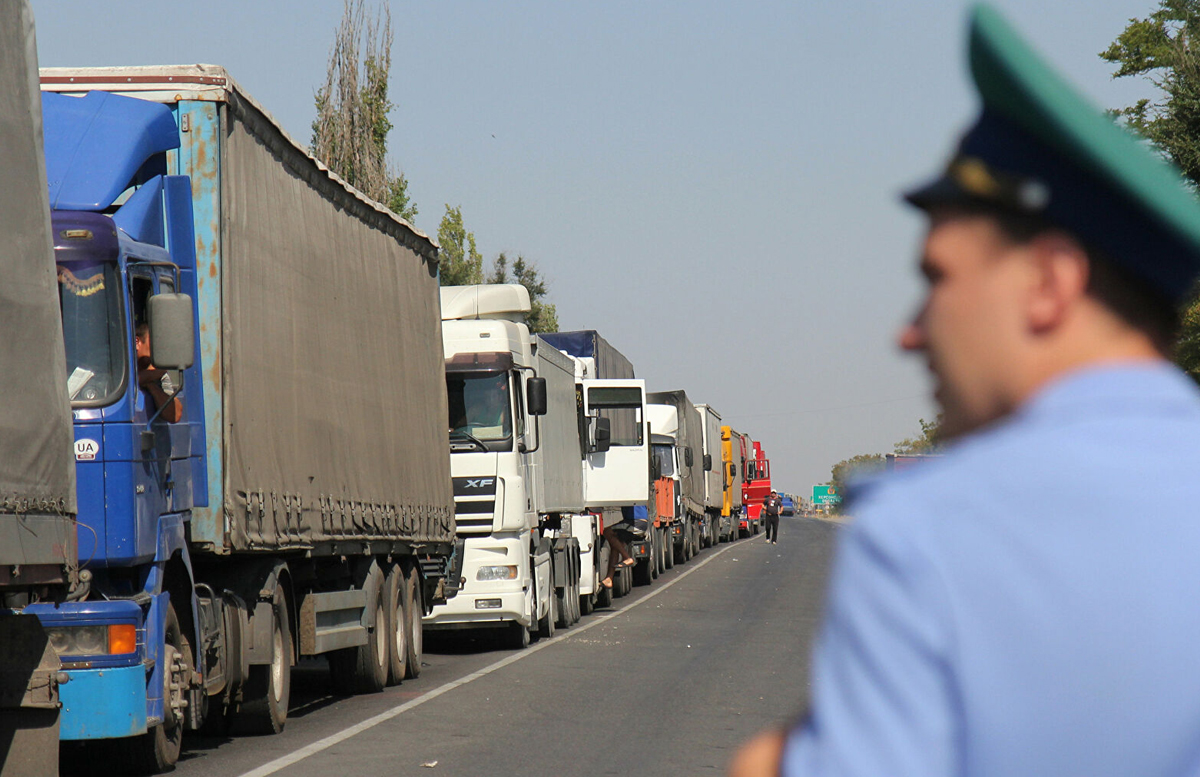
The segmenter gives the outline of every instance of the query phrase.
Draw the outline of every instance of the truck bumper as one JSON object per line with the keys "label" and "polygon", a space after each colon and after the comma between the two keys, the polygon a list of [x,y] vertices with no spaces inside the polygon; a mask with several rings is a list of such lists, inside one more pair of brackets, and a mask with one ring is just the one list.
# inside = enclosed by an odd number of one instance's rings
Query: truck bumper
{"label": "truck bumper", "polygon": [[473,593],[468,590],[461,590],[455,598],[442,605],[435,606],[431,614],[423,618],[423,627],[430,630],[496,626],[506,622],[517,622],[529,627],[532,620],[527,616],[526,595],[524,591],[504,593]]}
{"label": "truck bumper", "polygon": [[[423,624],[428,630],[495,626],[514,621],[526,626],[531,626],[529,586],[533,584],[527,549],[527,541],[517,537],[488,536],[467,539],[464,550],[462,576],[466,580],[455,597],[442,604],[433,607],[431,614],[424,617]],[[483,581],[477,578],[482,567],[498,567],[507,565],[516,566],[516,579]],[[549,571],[547,562],[545,574],[548,579]]]}
{"label": "truck bumper", "polygon": [[121,738],[144,734],[147,729],[146,669],[140,665],[86,670],[68,670],[69,682],[60,685],[59,694],[62,705],[60,736],[62,740],[79,740]]}
{"label": "truck bumper", "polygon": [[[60,720],[60,739],[64,741],[121,738],[144,734],[150,725],[161,721],[162,698],[149,699],[148,689],[160,675],[152,671],[157,644],[146,646],[147,634],[154,643],[154,634],[161,633],[152,607],[149,621],[144,618],[141,606],[129,600],[100,600],[57,604],[37,603],[26,608],[26,612],[37,616],[46,629],[81,627],[108,627],[123,624],[134,627],[136,635],[136,649],[132,652],[111,654],[97,653],[60,655],[68,681],[59,685],[59,699],[62,705]],[[158,604],[165,608],[169,594],[163,593],[158,596]]]}

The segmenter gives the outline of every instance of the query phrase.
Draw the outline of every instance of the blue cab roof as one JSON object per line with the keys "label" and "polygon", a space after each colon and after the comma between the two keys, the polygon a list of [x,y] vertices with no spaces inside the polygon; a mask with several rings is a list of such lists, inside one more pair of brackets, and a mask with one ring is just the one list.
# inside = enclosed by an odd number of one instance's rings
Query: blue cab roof
{"label": "blue cab roof", "polygon": [[51,209],[57,210],[102,211],[110,207],[119,195],[127,189],[146,163],[157,155],[180,146],[179,133],[170,109],[165,105],[103,92],[91,92],[80,98],[46,92],[42,94],[44,141]]}
{"label": "blue cab roof", "polygon": [[547,333],[543,333],[539,336],[554,347],[576,358],[587,358],[595,356],[596,338],[598,333],[594,330],[580,330],[582,331]]}

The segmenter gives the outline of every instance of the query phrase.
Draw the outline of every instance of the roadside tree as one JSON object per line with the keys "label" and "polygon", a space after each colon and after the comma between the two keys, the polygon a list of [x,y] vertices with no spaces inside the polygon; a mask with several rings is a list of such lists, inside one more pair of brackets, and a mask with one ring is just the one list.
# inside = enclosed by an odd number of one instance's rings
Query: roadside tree
{"label": "roadside tree", "polygon": [[555,306],[544,301],[547,291],[546,284],[533,262],[527,261],[519,254],[511,266],[511,277],[509,270],[509,260],[503,251],[494,260],[492,270],[487,279],[487,283],[505,283],[514,282],[523,285],[529,293],[531,305],[531,313],[526,317],[531,332],[538,333],[557,332],[559,328]]}
{"label": "roadside tree", "polygon": [[343,16],[330,53],[325,83],[315,94],[316,116],[312,124],[312,153],[331,170],[352,185],[408,221],[413,222],[419,210],[408,193],[408,183],[403,173],[393,169],[387,162],[387,138],[393,126],[387,116],[393,105],[388,96],[393,37],[387,5],[382,6],[378,16],[370,19],[366,14],[363,0],[344,0]]}
{"label": "roadside tree", "polygon": [[[1103,59],[1117,66],[1113,73],[1114,79],[1140,75],[1154,87],[1155,98],[1142,98],[1132,105],[1112,111],[1128,126],[1141,134],[1177,165],[1194,185],[1200,185],[1200,35],[1200,0],[1160,0],[1158,7],[1143,19],[1132,19],[1111,46],[1099,54]],[[1200,299],[1194,299],[1184,308],[1182,334],[1176,350],[1176,362],[1200,382]]]}

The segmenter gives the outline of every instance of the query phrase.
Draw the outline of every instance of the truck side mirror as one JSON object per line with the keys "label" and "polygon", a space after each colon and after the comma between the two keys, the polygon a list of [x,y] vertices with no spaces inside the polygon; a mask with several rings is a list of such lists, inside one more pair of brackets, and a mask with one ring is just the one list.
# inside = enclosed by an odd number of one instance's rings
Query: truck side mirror
{"label": "truck side mirror", "polygon": [[541,377],[528,377],[526,383],[526,401],[529,414],[533,416],[539,416],[546,415],[548,407],[546,379]]}
{"label": "truck side mirror", "polygon": [[735,464],[731,462],[728,466],[729,470],[729,476],[731,481],[736,480],[737,470]]}
{"label": "truck side mirror", "polygon": [[712,458],[711,454],[705,454],[703,460],[703,469],[707,472],[712,470]]}
{"label": "truck side mirror", "polygon": [[651,469],[652,479],[656,480],[662,477],[662,468],[661,463],[656,455],[651,457]]}
{"label": "truck side mirror", "polygon": [[151,361],[156,368],[167,370],[177,370],[189,368],[194,363],[194,325],[192,300],[189,295],[178,293],[161,293],[150,296],[148,303]]}
{"label": "truck side mirror", "polygon": [[594,442],[592,448],[592,453],[600,453],[607,452],[611,446],[611,420],[603,417],[596,418],[596,424],[594,432]]}
{"label": "truck side mirror", "polygon": [[693,453],[691,448],[684,448],[684,462],[686,467],[690,469],[693,465],[694,460],[693,457]]}

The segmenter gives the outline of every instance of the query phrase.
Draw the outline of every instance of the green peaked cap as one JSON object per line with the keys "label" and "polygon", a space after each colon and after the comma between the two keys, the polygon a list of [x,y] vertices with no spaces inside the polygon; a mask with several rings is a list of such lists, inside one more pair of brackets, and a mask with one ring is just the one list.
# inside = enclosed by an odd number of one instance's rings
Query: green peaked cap
{"label": "green peaked cap", "polygon": [[1177,170],[1140,144],[1137,138],[1094,107],[1041,59],[994,8],[979,4],[972,9],[970,28],[970,64],[973,77],[984,103],[1015,121],[1033,134],[1136,199],[1188,237],[1200,249],[1200,208],[1193,194],[1186,189]]}
{"label": "green peaked cap", "polygon": [[972,7],[969,22],[969,59],[972,76],[983,103],[982,115],[962,139],[958,153],[943,176],[905,196],[923,209],[948,200],[977,199],[1039,214],[1103,251],[1104,256],[1176,303],[1184,298],[1200,273],[1200,203],[1180,174],[1134,134],[1121,127],[1081,95],[1034,51],[996,10],[983,4]]}

